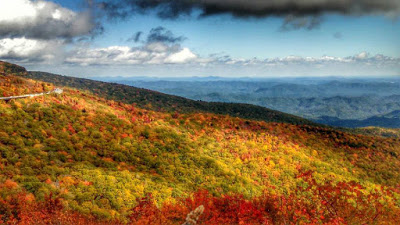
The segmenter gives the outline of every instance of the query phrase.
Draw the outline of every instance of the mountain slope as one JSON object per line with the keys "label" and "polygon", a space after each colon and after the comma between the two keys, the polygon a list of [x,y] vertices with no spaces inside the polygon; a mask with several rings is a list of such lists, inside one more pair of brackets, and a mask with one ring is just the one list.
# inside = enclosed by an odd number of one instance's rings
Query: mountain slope
{"label": "mountain slope", "polygon": [[21,66],[15,64],[7,63],[9,62],[0,61],[0,75],[4,76],[9,75],[26,75],[27,72],[25,68]]}
{"label": "mountain slope", "polygon": [[[200,217],[199,224],[282,224],[286,222],[311,224],[359,224],[364,223],[397,224],[400,211],[400,193],[398,185],[400,180],[400,139],[372,137],[347,133],[329,128],[250,120],[203,112],[175,113],[150,110],[141,107],[105,99],[90,92],[64,87],[64,93],[9,101],[0,101],[0,204],[1,221],[23,221],[42,216],[60,215],[53,212],[74,216],[80,221],[88,217],[97,219],[93,223],[115,219],[122,223],[145,224],[182,224],[188,213],[201,204],[205,207],[204,215]],[[0,76],[0,88],[8,94],[54,89],[55,85],[12,75]],[[39,211],[34,203],[44,210]]]}
{"label": "mountain slope", "polygon": [[308,120],[299,117],[262,107],[248,104],[208,102],[196,101],[177,96],[169,95],[153,91],[121,84],[109,83],[80,78],[69,77],[41,72],[30,72],[26,77],[47,82],[60,86],[67,86],[84,90],[88,90],[105,98],[130,104],[135,103],[140,107],[160,111],[176,111],[184,113],[191,112],[206,112],[220,114],[224,114],[249,119],[261,120],[265,121],[284,122],[295,124],[299,124],[318,125]]}
{"label": "mountain slope", "polygon": [[[177,95],[191,99],[212,102],[223,102],[246,103],[257,105],[306,118],[316,122],[325,124],[324,119],[330,117],[326,124],[336,126],[363,126],[362,122],[351,124],[349,120],[363,120],[400,109],[400,80],[394,77],[378,79],[374,78],[361,78],[357,79],[343,78],[305,78],[291,79],[287,78],[275,79],[241,79],[231,80],[222,78],[218,80],[204,81],[195,79],[191,80],[164,78],[169,80],[164,80],[160,78],[147,79],[143,78],[103,78],[99,78],[95,80],[110,81],[150,89],[173,95]],[[388,120],[375,119],[366,121],[365,126],[386,126],[390,127],[399,126],[398,121]]]}
{"label": "mountain slope", "polygon": [[375,127],[366,127],[364,128],[354,129],[353,131],[361,133],[366,135],[377,136],[385,137],[400,138],[400,129],[396,128],[396,129],[385,128]]}

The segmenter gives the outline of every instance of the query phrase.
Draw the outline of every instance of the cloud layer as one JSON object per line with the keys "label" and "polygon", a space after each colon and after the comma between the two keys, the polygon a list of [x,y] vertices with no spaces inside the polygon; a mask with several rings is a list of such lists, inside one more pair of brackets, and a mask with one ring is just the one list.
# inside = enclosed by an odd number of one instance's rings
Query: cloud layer
{"label": "cloud layer", "polygon": [[33,39],[43,39],[47,40],[59,38],[64,39],[71,39],[71,38],[95,34],[97,26],[89,11],[78,13],[62,7],[52,2],[40,0],[36,1],[26,0],[1,0],[0,15],[0,37],[5,38],[16,38],[23,37]]}
{"label": "cloud layer", "polygon": [[[362,52],[353,56],[341,57],[324,56],[317,57],[288,56],[283,58],[249,59],[243,59],[233,58],[227,55],[223,56],[214,55],[207,57],[202,57],[193,52],[189,49],[176,44],[170,45],[159,42],[148,43],[140,47],[131,48],[127,46],[116,46],[105,48],[84,48],[71,52],[65,63],[76,66],[94,67],[99,66],[121,66],[135,68],[147,68],[144,72],[152,71],[156,68],[164,68],[160,73],[148,75],[160,75],[170,76],[171,74],[180,75],[172,69],[185,71],[185,76],[190,75],[241,76],[277,76],[281,75],[288,76],[310,76],[333,75],[400,75],[400,58],[395,58],[386,56],[379,54],[373,56],[366,52]],[[122,72],[123,75],[135,75]],[[174,68],[169,66],[174,64]]]}
{"label": "cloud layer", "polygon": [[111,19],[126,18],[137,13],[144,13],[150,11],[156,11],[158,16],[165,19],[175,19],[184,16],[188,16],[192,15],[194,11],[199,10],[201,17],[223,14],[229,14],[237,18],[249,18],[247,17],[262,18],[272,16],[286,17],[282,29],[293,29],[305,27],[311,29],[317,26],[320,21],[319,17],[328,14],[336,14],[353,16],[374,15],[397,16],[400,14],[400,1],[396,0],[103,0],[97,4],[106,14]]}
{"label": "cloud layer", "polygon": [[[92,47],[90,42],[80,42],[81,39],[89,40],[90,37],[101,30],[90,11],[75,12],[47,0],[0,0],[0,59],[6,60],[29,66],[51,64],[59,66],[93,69],[99,65],[111,67],[138,67],[147,68],[149,72],[156,68],[184,68],[188,75],[197,75],[202,74],[230,76],[238,73],[263,76],[274,73],[276,75],[293,73],[293,71],[301,73],[324,74],[328,72],[335,74],[366,74],[372,71],[376,74],[400,74],[400,59],[381,55],[370,56],[366,51],[353,56],[341,57],[332,57],[328,56],[318,57],[289,56],[284,58],[250,59],[241,59],[218,55],[202,56],[182,44],[187,37],[175,35],[164,27],[156,27],[150,30],[146,37],[143,32],[136,32],[128,41],[136,43],[135,47],[127,46]],[[345,15],[368,15],[372,14],[387,15],[399,15],[399,0],[338,0],[305,0],[301,1],[287,0],[144,0],[94,0],[92,6],[102,8],[110,18],[125,18],[136,13],[144,13],[150,10],[155,10],[161,18],[178,18],[183,15],[190,15],[200,12],[202,16],[209,16],[219,14],[230,14],[239,18],[254,17],[283,16],[285,18],[282,26],[283,30],[303,28],[312,29],[318,26],[323,15],[327,13],[335,13]],[[342,38],[341,33],[334,33],[334,38]],[[160,69],[161,72],[171,73],[165,69]]]}
{"label": "cloud layer", "polygon": [[[400,58],[395,58],[382,55],[371,55],[365,51],[352,56],[342,57],[323,56],[319,57],[289,56],[281,58],[270,58],[262,59],[258,58],[246,59],[234,58],[228,55],[212,55],[205,57],[199,55],[178,43],[171,43],[171,41],[145,41],[138,47],[122,46],[115,46],[96,48],[86,45],[76,46],[70,50],[65,50],[63,41],[57,40],[37,40],[24,38],[0,39],[0,59],[22,64],[34,69],[44,69],[49,72],[48,67],[39,67],[48,64],[66,68],[65,71],[73,71],[81,73],[81,71],[93,71],[91,75],[99,75],[105,72],[108,68],[113,70],[106,75],[112,76],[123,75],[135,75],[135,71],[141,67],[140,74],[155,75],[185,75],[248,76],[277,76],[282,75],[287,76],[350,75],[400,75]],[[122,71],[121,68],[129,68]],[[103,68],[99,71],[95,69]]]}
{"label": "cloud layer", "polygon": [[[353,56],[341,57],[321,56],[323,57],[311,57],[291,56],[279,58],[254,59],[241,59],[224,56],[202,57],[185,48],[170,54],[164,54],[160,52],[161,57],[145,57],[149,53],[146,53],[142,56],[136,56],[130,55],[133,51],[127,48],[118,55],[115,50],[111,53],[110,49],[91,49],[92,54],[98,54],[102,56],[93,57],[91,61],[78,58],[82,53],[70,56],[69,63],[53,69],[52,71],[75,76],[157,76],[175,77],[180,76],[214,76],[237,77],[275,77],[288,76],[292,77],[299,76],[371,76],[400,75],[400,58],[395,58],[382,55],[370,55],[365,52],[360,53]],[[49,69],[44,67],[45,71]]]}
{"label": "cloud layer", "polygon": [[88,38],[101,32],[101,28],[94,19],[91,12],[88,10],[80,12],[76,12],[49,1],[41,0],[1,0],[0,11],[0,58],[19,63],[52,63],[59,62],[64,60],[65,50],[66,46],[76,40],[83,38]]}
{"label": "cloud layer", "polygon": [[[91,49],[86,46],[81,48],[76,49],[69,53],[65,61],[66,63],[82,65],[127,65],[150,64],[182,64],[195,61],[199,57],[189,49],[185,48],[180,45],[186,38],[182,36],[176,36],[169,30],[163,27],[159,26],[150,30],[145,41],[140,43],[143,45],[138,47],[118,46],[114,46],[103,48]],[[138,32],[126,41],[132,41],[136,43],[140,41],[143,32]]]}
{"label": "cloud layer", "polygon": [[105,48],[97,48],[93,49],[89,48],[80,48],[73,51],[68,54],[69,56],[65,59],[65,63],[81,65],[132,65],[155,64],[181,64],[193,62],[199,57],[187,48],[183,48],[178,45],[167,45],[161,42],[152,42],[140,47],[136,47],[132,48],[127,46],[113,46]]}
{"label": "cloud layer", "polygon": [[12,61],[18,63],[34,63],[53,62],[61,60],[64,53],[63,50],[64,41],[54,40],[39,40],[23,38],[5,38],[0,40],[0,59]]}
{"label": "cloud layer", "polygon": [[334,13],[346,15],[384,14],[389,13],[399,13],[400,3],[398,0],[356,0],[358,1],[350,0],[283,0],[105,0],[100,3],[101,7],[108,12],[110,17],[125,17],[132,13],[156,9],[160,17],[165,18],[175,18],[184,14],[188,15],[195,9],[200,9],[203,16],[228,13],[238,17],[263,17],[275,15],[277,16],[296,15],[319,15],[327,13]]}

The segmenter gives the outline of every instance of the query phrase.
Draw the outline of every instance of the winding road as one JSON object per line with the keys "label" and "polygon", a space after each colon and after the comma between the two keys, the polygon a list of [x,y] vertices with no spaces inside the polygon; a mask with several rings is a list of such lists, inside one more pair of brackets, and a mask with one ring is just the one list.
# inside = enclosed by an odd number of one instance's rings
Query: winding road
{"label": "winding road", "polygon": [[40,93],[34,94],[29,94],[17,96],[1,97],[0,96],[0,100],[4,100],[8,101],[13,99],[28,98],[28,97],[30,98],[46,95],[54,93],[59,94],[63,93],[63,90],[59,88],[55,88],[54,90],[47,92]]}

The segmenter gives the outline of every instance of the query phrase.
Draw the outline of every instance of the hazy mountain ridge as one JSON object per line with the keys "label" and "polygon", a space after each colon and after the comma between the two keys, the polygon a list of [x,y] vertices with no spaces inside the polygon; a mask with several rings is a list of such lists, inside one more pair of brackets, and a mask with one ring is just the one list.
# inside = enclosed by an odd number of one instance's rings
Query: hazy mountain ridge
{"label": "hazy mountain ridge", "polygon": [[186,98],[180,97],[146,89],[113,83],[109,83],[87,79],[70,77],[41,72],[30,72],[26,77],[52,83],[56,85],[67,86],[90,91],[108,99],[116,100],[131,104],[134,103],[141,107],[159,111],[174,111],[186,113],[189,112],[207,112],[219,114],[228,115],[249,119],[278,122],[284,122],[296,124],[301,124],[318,125],[313,122],[300,117],[254,105],[242,103],[238,104],[217,102],[208,102],[191,100]]}
{"label": "hazy mountain ridge", "polygon": [[342,120],[335,117],[322,117],[318,120],[315,121],[319,122],[318,121],[322,123],[334,126],[350,127],[351,128],[362,127],[377,126],[377,124],[382,127],[391,128],[399,128],[400,126],[400,110],[396,110],[394,111],[383,115],[375,116],[362,120]]}
{"label": "hazy mountain ridge", "polygon": [[[142,87],[170,94],[182,96],[197,100],[242,103],[248,103],[265,107],[300,116],[321,123],[337,126],[386,126],[393,123],[381,116],[400,109],[400,78],[378,78],[358,78],[335,80],[340,78],[299,78],[265,79],[231,80],[197,81],[152,80],[120,80],[115,82]],[[378,120],[371,117],[382,117]],[[349,120],[355,121],[350,124]],[[393,124],[397,126],[398,122]]]}

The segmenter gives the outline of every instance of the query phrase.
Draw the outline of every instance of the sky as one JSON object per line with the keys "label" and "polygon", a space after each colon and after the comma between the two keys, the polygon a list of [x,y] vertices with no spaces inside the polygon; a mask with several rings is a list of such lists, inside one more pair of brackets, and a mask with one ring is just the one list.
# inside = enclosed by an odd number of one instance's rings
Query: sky
{"label": "sky", "polygon": [[0,0],[0,59],[25,66],[29,70],[37,70],[80,77],[125,76],[179,77],[202,76],[247,77],[345,76],[400,76],[400,0],[340,0],[149,0]]}

